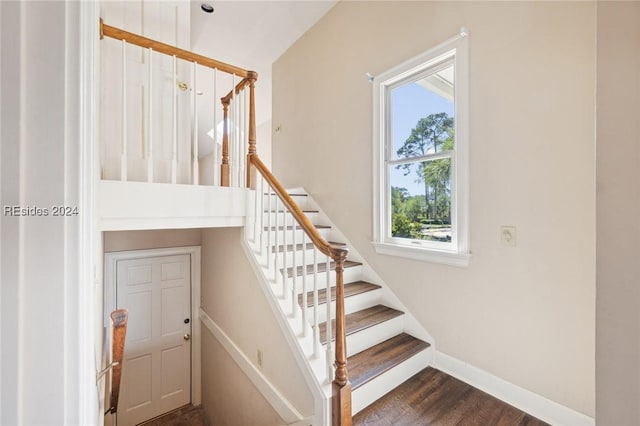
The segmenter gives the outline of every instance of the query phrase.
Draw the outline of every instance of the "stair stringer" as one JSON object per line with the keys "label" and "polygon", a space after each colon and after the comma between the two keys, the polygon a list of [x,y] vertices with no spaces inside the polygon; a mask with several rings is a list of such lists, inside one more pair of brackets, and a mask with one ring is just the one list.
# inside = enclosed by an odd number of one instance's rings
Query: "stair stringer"
{"label": "stair stringer", "polygon": [[356,250],[354,246],[322,209],[321,207],[305,189],[300,187],[297,187],[286,190],[307,194],[307,203],[308,207],[318,210],[318,218],[320,223],[331,226],[331,240],[338,241],[347,244],[349,251],[349,260],[357,261],[362,263],[362,279],[382,286],[381,303],[405,313],[404,323],[405,331],[413,336],[430,343],[432,347],[429,365],[433,364],[433,355],[436,351],[436,342],[428,332],[416,319],[402,302],[368,263],[364,257]]}
{"label": "stair stringer", "polygon": [[[307,325],[308,329],[305,338],[302,332],[301,321],[297,312],[291,313],[291,304],[289,288],[285,293],[286,298],[282,298],[274,288],[275,284],[273,278],[268,276],[273,274],[272,268],[262,265],[258,256],[250,245],[246,232],[247,225],[244,226],[241,238],[241,245],[254,272],[261,282],[261,287],[272,310],[298,365],[303,373],[303,379],[313,394],[315,410],[311,424],[327,426],[331,426],[331,401],[332,391],[330,383],[319,378],[326,377],[327,359],[325,352],[321,350],[317,357],[313,355],[313,335],[310,325]],[[310,419],[299,419],[306,421]]]}

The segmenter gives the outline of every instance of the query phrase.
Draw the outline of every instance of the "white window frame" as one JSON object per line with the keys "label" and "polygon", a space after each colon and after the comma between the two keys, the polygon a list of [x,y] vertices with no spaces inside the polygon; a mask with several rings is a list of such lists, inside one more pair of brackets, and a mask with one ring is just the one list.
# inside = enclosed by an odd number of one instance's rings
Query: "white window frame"
{"label": "white window frame", "polygon": [[[373,190],[374,214],[374,246],[377,253],[457,266],[467,266],[470,258],[469,243],[469,219],[468,170],[469,166],[468,125],[469,110],[468,103],[468,32],[462,28],[460,34],[421,54],[373,78],[374,192]],[[454,103],[455,115],[455,147],[451,155],[451,207],[452,239],[450,243],[391,237],[390,168],[394,162],[390,147],[390,105],[388,93],[394,88],[411,81],[427,70],[449,59],[453,57],[455,77]]]}

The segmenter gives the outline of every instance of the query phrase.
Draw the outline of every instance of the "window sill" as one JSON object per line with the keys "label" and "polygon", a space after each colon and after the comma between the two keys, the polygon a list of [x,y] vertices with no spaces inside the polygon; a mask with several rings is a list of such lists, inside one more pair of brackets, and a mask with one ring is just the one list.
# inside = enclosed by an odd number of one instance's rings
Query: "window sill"
{"label": "window sill", "polygon": [[405,246],[394,244],[373,242],[375,249],[378,254],[390,255],[423,261],[461,267],[467,267],[472,254],[429,249]]}

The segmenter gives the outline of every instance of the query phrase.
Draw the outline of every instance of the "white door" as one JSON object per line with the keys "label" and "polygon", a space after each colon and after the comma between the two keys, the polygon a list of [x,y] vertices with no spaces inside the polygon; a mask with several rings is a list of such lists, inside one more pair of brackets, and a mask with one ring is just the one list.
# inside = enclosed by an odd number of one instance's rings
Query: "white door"
{"label": "white door", "polygon": [[116,271],[116,298],[117,308],[128,308],[129,316],[123,364],[120,399],[117,417],[118,426],[134,425],[189,403],[191,399],[191,358],[190,255],[178,255],[118,261]]}

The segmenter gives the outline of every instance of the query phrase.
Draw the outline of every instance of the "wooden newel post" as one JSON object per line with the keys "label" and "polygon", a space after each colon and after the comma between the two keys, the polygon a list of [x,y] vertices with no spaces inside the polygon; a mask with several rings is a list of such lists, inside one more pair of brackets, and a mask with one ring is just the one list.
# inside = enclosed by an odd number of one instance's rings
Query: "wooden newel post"
{"label": "wooden newel post", "polygon": [[223,129],[222,152],[222,156],[220,174],[220,186],[229,186],[230,184],[229,152],[229,142],[228,119],[228,112],[230,100],[222,97],[223,113]]}
{"label": "wooden newel post", "polygon": [[254,190],[256,186],[256,177],[255,170],[251,165],[251,157],[256,155],[256,126],[255,103],[255,83],[257,80],[258,74],[253,71],[249,71],[248,74],[250,99],[249,108],[249,130],[248,141],[249,145],[248,149],[246,171],[246,187]]}
{"label": "wooden newel post", "polygon": [[351,385],[348,379],[346,349],[346,326],[344,300],[344,264],[349,251],[342,248],[334,251],[332,256],[336,266],[335,270],[336,274],[336,302],[335,355],[335,376],[332,386],[332,408],[333,426],[351,426],[352,419]]}

